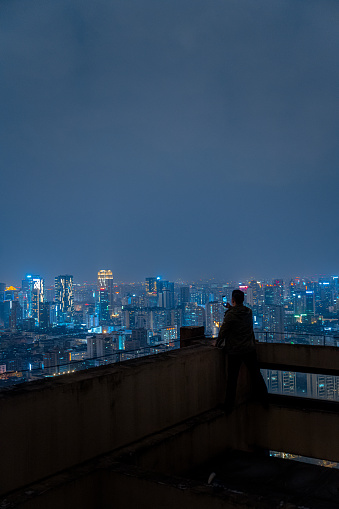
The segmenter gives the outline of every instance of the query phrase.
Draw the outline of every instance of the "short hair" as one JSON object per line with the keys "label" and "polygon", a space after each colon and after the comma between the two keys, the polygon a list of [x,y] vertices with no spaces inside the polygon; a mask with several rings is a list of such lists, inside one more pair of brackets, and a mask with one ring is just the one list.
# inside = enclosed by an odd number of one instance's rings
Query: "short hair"
{"label": "short hair", "polygon": [[238,289],[234,289],[232,293],[232,298],[237,305],[239,305],[243,304],[245,295],[244,292]]}

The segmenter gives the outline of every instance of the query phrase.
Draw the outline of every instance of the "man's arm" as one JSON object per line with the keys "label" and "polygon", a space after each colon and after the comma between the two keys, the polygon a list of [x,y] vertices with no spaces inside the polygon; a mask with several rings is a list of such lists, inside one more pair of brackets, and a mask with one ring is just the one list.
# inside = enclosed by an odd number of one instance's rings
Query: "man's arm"
{"label": "man's arm", "polygon": [[221,327],[219,331],[218,338],[216,342],[216,346],[218,347],[222,345],[222,342],[227,340],[227,335],[230,328],[230,316],[227,309],[225,313],[224,319]]}

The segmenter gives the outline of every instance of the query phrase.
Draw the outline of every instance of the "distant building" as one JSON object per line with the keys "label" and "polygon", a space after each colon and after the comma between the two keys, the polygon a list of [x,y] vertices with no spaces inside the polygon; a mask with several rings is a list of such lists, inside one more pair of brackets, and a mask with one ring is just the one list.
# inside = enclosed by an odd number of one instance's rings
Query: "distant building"
{"label": "distant building", "polygon": [[206,328],[205,332],[207,336],[211,336],[213,337],[217,336],[220,328],[222,324],[225,312],[225,309],[220,301],[213,301],[205,304],[206,320]]}
{"label": "distant building", "polygon": [[105,352],[105,341],[103,336],[99,335],[94,335],[87,338],[87,357],[91,359],[99,357],[103,357]]}
{"label": "distant building", "polygon": [[22,317],[20,304],[18,300],[12,300],[11,299],[10,304],[9,325],[10,329],[15,330],[17,327],[19,322],[21,322]]}
{"label": "distant building", "polygon": [[39,327],[42,329],[46,329],[50,327],[50,303],[48,302],[44,302],[40,304],[39,315]]}
{"label": "distant building", "polygon": [[131,340],[136,341],[138,341],[140,345],[140,347],[146,347],[147,345],[147,330],[143,328],[132,329]]}
{"label": "distant building", "polygon": [[195,303],[190,303],[183,305],[183,326],[201,326],[205,325],[205,312],[204,308],[199,306]]}
{"label": "distant building", "polygon": [[21,304],[23,308],[23,318],[33,318],[37,327],[39,324],[39,316],[40,304],[44,302],[44,279],[37,275],[27,274],[25,279],[22,280],[21,299]]}
{"label": "distant building", "polygon": [[50,351],[43,353],[43,362],[44,368],[48,374],[52,374],[62,372],[66,372],[70,369],[69,362],[70,358],[69,353],[62,348],[54,347]]}
{"label": "distant building", "polygon": [[113,313],[114,301],[114,293],[113,278],[113,274],[111,270],[100,270],[98,273],[98,286],[99,292],[103,287],[106,291],[108,304],[108,317],[104,319],[106,320],[110,319]]}
{"label": "distant building", "polygon": [[0,283],[0,303],[4,301],[5,299],[5,291],[6,287],[5,283]]}
{"label": "distant building", "polygon": [[157,278],[155,277],[150,277],[146,278],[146,292],[148,295],[152,295],[157,294]]}
{"label": "distant building", "polygon": [[12,286],[8,286],[10,287],[6,287],[5,292],[5,300],[12,300],[10,301],[18,300],[18,294],[19,290]]}
{"label": "distant building", "polygon": [[101,287],[98,291],[99,301],[99,324],[105,324],[109,321],[110,317],[109,307],[109,297],[107,289],[105,287]]}
{"label": "distant building", "polygon": [[190,289],[188,286],[184,286],[180,288],[180,304],[185,304],[190,302]]}
{"label": "distant building", "polygon": [[163,329],[161,329],[161,341],[167,345],[174,346],[177,339],[177,327],[175,326],[170,326],[172,327],[167,327]]}
{"label": "distant building", "polygon": [[55,277],[55,302],[56,306],[57,318],[58,323],[72,322],[74,313],[74,307],[73,284],[73,275],[61,275]]}

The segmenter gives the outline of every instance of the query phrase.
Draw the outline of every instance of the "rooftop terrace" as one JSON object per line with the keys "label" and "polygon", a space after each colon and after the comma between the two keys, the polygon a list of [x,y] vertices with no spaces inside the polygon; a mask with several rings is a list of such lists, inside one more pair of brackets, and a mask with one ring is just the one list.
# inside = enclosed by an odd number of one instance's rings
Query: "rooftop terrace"
{"label": "rooftop terrace", "polygon": [[[1,508],[28,508],[81,507],[85,508],[174,507],[285,507],[336,508],[339,486],[339,470],[269,457],[270,450],[335,462],[339,461],[338,425],[339,421],[339,402],[271,394],[268,410],[251,401],[249,381],[245,367],[240,373],[236,410],[227,417],[218,408],[224,397],[226,372],[223,352],[215,348],[211,339],[190,340],[191,331],[186,331],[186,347],[160,354],[16,386],[0,393],[1,418],[0,422],[2,467],[0,471]],[[258,356],[263,368],[268,369],[339,375],[339,349],[332,347],[260,343],[258,347]],[[213,484],[206,483],[212,471],[217,474]]]}

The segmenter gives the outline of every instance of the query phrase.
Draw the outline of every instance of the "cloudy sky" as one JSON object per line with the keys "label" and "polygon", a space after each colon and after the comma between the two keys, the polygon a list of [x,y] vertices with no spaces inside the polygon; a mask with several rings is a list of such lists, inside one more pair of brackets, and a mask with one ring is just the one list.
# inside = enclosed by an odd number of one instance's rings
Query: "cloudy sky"
{"label": "cloudy sky", "polygon": [[98,269],[111,268],[117,280],[134,281],[157,273],[172,280],[211,277],[237,279],[339,272],[338,192],[339,188],[338,100],[339,80],[338,0],[189,0],[33,0],[0,0],[0,50],[1,198],[0,281],[17,285],[27,272],[42,274],[49,283],[56,274],[72,273],[78,281],[93,280]]}

